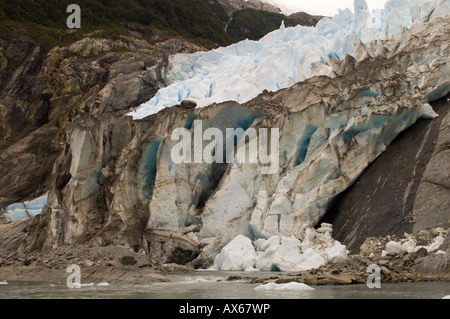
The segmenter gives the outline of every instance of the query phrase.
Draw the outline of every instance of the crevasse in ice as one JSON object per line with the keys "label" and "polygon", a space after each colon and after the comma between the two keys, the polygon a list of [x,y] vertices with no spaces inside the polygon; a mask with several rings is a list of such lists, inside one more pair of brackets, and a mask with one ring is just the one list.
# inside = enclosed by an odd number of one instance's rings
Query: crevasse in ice
{"label": "crevasse in ice", "polygon": [[135,111],[128,113],[135,119],[141,119],[187,99],[196,101],[199,107],[226,101],[247,102],[265,90],[276,91],[290,86],[300,81],[319,75],[331,76],[332,59],[342,60],[347,54],[355,57],[360,42],[366,44],[374,40],[386,40],[400,38],[405,28],[410,28],[416,23],[447,16],[450,11],[450,0],[391,0],[387,2],[384,9],[378,9],[370,12],[365,0],[354,0],[354,13],[349,9],[341,10],[334,17],[321,20],[316,27],[305,27],[301,26],[286,28],[282,25],[279,30],[270,33],[258,41],[245,40],[227,47],[223,47],[206,52],[200,52],[192,54],[178,54],[170,58],[170,70],[167,75],[168,86],[159,90],[154,98],[138,107]]}

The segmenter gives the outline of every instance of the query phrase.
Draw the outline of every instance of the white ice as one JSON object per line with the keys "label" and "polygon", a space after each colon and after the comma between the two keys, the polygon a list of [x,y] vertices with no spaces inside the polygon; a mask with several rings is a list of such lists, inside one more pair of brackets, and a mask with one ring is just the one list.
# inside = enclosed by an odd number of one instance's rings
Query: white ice
{"label": "white ice", "polygon": [[110,286],[110,284],[105,282],[104,282],[97,284],[97,286]]}
{"label": "white ice", "polygon": [[12,223],[13,222],[22,221],[40,214],[47,203],[48,197],[48,193],[34,199],[20,203],[16,203],[11,205],[6,208],[6,213]]}
{"label": "white ice", "polygon": [[262,285],[255,287],[255,289],[253,290],[260,291],[311,291],[315,290],[315,289],[303,283],[291,282],[290,283],[282,284],[270,283]]}
{"label": "white ice", "polygon": [[[178,54],[170,58],[170,70],[167,76],[168,86],[159,90],[153,98],[128,114],[135,119],[140,119],[177,104],[186,99],[197,101],[198,107],[231,100],[241,103],[251,100],[265,90],[274,91],[289,87],[298,82],[319,75],[331,76],[332,59],[341,60],[348,54],[358,59],[359,42],[366,44],[374,40],[399,39],[405,28],[410,28],[416,23],[447,16],[450,11],[450,0],[433,0],[425,2],[420,0],[388,1],[384,9],[370,12],[365,0],[354,0],[354,14],[350,9],[342,10],[331,19],[327,18],[320,21],[316,27],[305,27],[301,26],[286,28],[282,25],[279,30],[270,33],[258,41],[245,40],[227,47],[223,47],[206,52],[199,52],[192,54]],[[383,51],[381,46],[378,50],[373,50],[373,54]]]}
{"label": "white ice", "polygon": [[402,252],[412,253],[417,251],[422,248],[426,249],[428,253],[435,252],[439,249],[442,244],[444,243],[445,239],[442,235],[438,235],[427,246],[418,246],[416,242],[413,238],[408,238],[404,240],[400,241],[390,241],[386,244],[385,248],[382,252],[382,256],[386,256],[388,254],[399,254]]}
{"label": "white ice", "polygon": [[239,235],[233,239],[230,243],[223,248],[220,254],[216,256],[215,263],[218,269],[226,271],[251,270],[255,263],[255,259],[257,256],[251,240],[243,235]]}

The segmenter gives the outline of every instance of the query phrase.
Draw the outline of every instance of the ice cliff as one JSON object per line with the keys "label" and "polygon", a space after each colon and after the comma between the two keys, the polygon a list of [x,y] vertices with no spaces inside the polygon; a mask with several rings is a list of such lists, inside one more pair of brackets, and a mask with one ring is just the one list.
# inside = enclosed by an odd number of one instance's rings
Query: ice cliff
{"label": "ice cliff", "polygon": [[[169,77],[171,84],[133,114],[134,118],[109,114],[94,116],[80,116],[69,125],[64,151],[55,163],[52,184],[43,213],[34,220],[24,244],[25,251],[40,250],[66,244],[109,245],[126,245],[148,255],[157,263],[192,263],[196,266],[235,270],[303,270],[342,260],[348,254],[344,246],[333,239],[333,225],[318,225],[334,198],[352,185],[360,175],[391,143],[399,134],[422,118],[431,119],[437,116],[429,103],[445,96],[450,92],[450,42],[449,1],[410,2],[405,12],[405,2],[389,1],[381,17],[381,28],[374,28],[364,1],[355,1],[355,15],[348,10],[322,22],[315,28],[281,28],[258,42],[245,41],[233,46],[199,54],[173,56]],[[176,142],[170,138],[175,129],[183,128],[190,132],[195,131],[194,121],[202,121],[202,134],[211,127],[225,132],[228,128],[279,128],[279,168],[274,174],[261,175],[261,163],[241,164],[236,156],[231,163],[173,163],[170,153]],[[167,107],[191,98],[204,108]],[[236,144],[236,148],[247,148],[249,143]],[[222,100],[233,101],[208,105]]]}

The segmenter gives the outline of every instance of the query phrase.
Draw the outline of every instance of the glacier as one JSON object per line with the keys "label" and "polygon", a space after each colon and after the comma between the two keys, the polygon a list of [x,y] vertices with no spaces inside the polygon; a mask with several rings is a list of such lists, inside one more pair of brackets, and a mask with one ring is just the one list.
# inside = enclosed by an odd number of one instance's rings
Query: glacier
{"label": "glacier", "polygon": [[[353,185],[369,164],[379,157],[397,136],[420,119],[432,119],[437,116],[430,104],[450,92],[450,40],[449,1],[410,2],[404,14],[397,1],[388,2],[384,10],[370,15],[364,1],[355,1],[355,14],[346,9],[331,19],[325,19],[315,28],[281,28],[259,41],[245,41],[229,47],[190,55],[176,55],[171,58],[170,85],[159,91],[152,103],[135,111],[141,112],[136,121],[130,116],[79,117],[67,130],[66,148],[70,150],[61,155],[55,168],[55,176],[70,169],[71,178],[62,192],[56,182],[52,183],[42,224],[46,226],[47,238],[40,235],[41,226],[35,227],[28,247],[51,247],[78,242],[90,245],[125,245],[148,255],[157,263],[191,263],[197,267],[225,270],[302,271],[347,259],[346,247],[332,238],[333,224],[319,224],[335,197]],[[230,163],[174,163],[170,155],[176,142],[170,134],[181,127],[193,133],[195,121],[202,121],[202,131],[216,127],[225,135],[227,128],[279,129],[279,170],[271,175],[261,174],[262,163],[240,163],[237,157]],[[169,107],[186,99],[196,100],[198,108]],[[105,196],[105,206],[99,208],[98,199]],[[247,143],[236,143],[237,154]],[[250,101],[240,104],[255,95]]]}
{"label": "glacier", "polygon": [[361,44],[376,43],[369,54],[374,57],[380,54],[383,49],[380,40],[400,39],[405,30],[420,22],[431,22],[438,18],[448,16],[450,9],[450,0],[433,0],[425,2],[421,0],[391,0],[386,3],[385,8],[370,11],[365,0],[354,0],[354,13],[349,9],[341,10],[332,18],[325,18],[318,23],[316,27],[305,27],[301,26],[286,28],[283,23],[279,30],[270,33],[258,41],[245,40],[227,47],[222,47],[210,51],[191,54],[178,54],[171,57],[167,80],[168,86],[159,90],[153,98],[128,114],[137,120],[158,112],[165,108],[174,106],[187,99],[195,101],[198,107],[204,107],[211,104],[229,101],[244,103],[254,98],[265,90],[273,92],[289,87],[298,82],[316,76],[333,76],[332,66],[333,60],[340,61],[347,55],[354,57],[358,61],[366,57],[367,52],[361,53]]}
{"label": "glacier", "polygon": [[[430,23],[416,23],[403,33],[402,39],[396,41],[372,42],[358,51],[364,59],[360,63],[348,56],[332,67],[337,76],[333,78],[327,76],[315,77],[295,84],[287,89],[271,93],[267,92],[241,106],[231,101],[189,111],[211,127],[235,127],[248,109],[254,111],[246,115],[253,128],[280,128],[280,167],[277,173],[269,176],[261,176],[258,164],[239,165],[237,160],[222,171],[217,187],[210,192],[214,166],[205,163],[185,166],[172,165],[167,155],[173,142],[166,138],[160,145],[155,183],[155,190],[148,206],[150,214],[147,230],[161,234],[185,233],[191,229],[189,240],[197,241],[202,248],[201,257],[214,263],[213,268],[221,270],[262,270],[301,271],[345,260],[347,252],[345,246],[331,238],[332,224],[314,229],[328,209],[332,200],[353,184],[368,165],[381,155],[395,138],[419,119],[432,119],[438,117],[429,103],[449,93],[449,45],[447,31],[450,26],[446,19]],[[210,196],[198,206],[201,195],[208,192]],[[268,114],[262,117],[253,110],[264,110]],[[379,52],[374,59],[365,54],[369,52]]]}

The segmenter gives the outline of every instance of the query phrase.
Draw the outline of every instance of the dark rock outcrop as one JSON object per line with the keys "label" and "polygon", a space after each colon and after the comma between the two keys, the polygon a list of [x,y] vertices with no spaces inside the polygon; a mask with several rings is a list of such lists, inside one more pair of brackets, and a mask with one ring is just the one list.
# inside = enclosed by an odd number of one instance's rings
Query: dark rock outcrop
{"label": "dark rock outcrop", "polygon": [[[51,180],[51,174],[56,157],[64,148],[65,128],[80,114],[95,114],[122,113],[147,101],[161,88],[165,86],[165,76],[168,64],[168,55],[180,52],[193,52],[201,48],[186,41],[175,38],[152,45],[143,40],[132,38],[124,38],[117,40],[94,38],[85,38],[66,47],[55,47],[48,51],[41,45],[29,40],[18,38],[11,41],[0,41],[0,210],[10,204],[37,197],[48,190]],[[59,181],[64,180],[66,175],[59,175]]]}
{"label": "dark rock outcrop", "polygon": [[433,120],[422,120],[399,136],[385,152],[373,163],[368,167],[355,184],[338,198],[323,220],[332,223],[335,228],[334,236],[348,247],[352,252],[358,252],[361,245],[367,237],[374,237],[407,233],[414,233],[426,228],[445,227],[449,225],[450,199],[450,164],[448,160],[450,156],[450,94],[432,104],[439,117]]}

